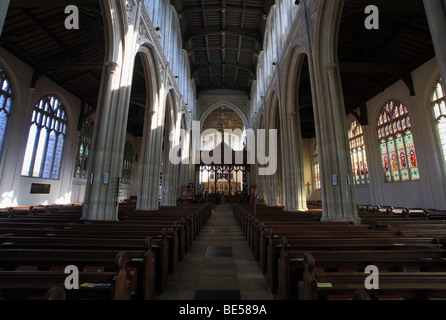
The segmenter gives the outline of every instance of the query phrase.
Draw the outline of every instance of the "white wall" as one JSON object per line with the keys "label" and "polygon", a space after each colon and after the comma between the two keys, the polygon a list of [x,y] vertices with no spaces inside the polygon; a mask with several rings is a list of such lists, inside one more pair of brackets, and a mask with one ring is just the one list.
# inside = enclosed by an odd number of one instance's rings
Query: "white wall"
{"label": "white wall", "polygon": [[[357,185],[355,189],[357,204],[398,206],[412,208],[425,208],[446,209],[446,171],[442,162],[440,150],[438,144],[432,113],[429,103],[430,96],[435,82],[440,77],[437,63],[435,58],[415,70],[412,74],[416,95],[411,97],[407,86],[403,81],[399,81],[388,88],[367,102],[369,125],[363,127],[369,170],[370,183],[366,185]],[[420,173],[421,181],[414,181],[391,183],[386,183],[383,175],[377,130],[378,115],[383,105],[390,99],[399,100],[407,106],[412,123],[412,128]],[[303,150],[305,177],[305,181],[314,184],[312,173],[312,155],[315,139],[303,139]],[[320,200],[320,191],[316,190],[311,186],[311,193],[306,195],[308,200]],[[350,114],[347,119],[348,123],[353,118]]]}
{"label": "white wall", "polygon": [[[17,59],[0,47],[0,64],[8,76],[13,88],[15,96],[6,140],[0,165],[0,208],[15,205],[29,205],[63,203],[71,203],[71,190],[73,171],[77,146],[77,126],[80,109],[80,100],[75,97],[48,79],[42,77],[37,83],[35,89],[30,89],[30,85],[33,71],[30,67]],[[57,95],[64,104],[68,119],[68,127],[65,142],[61,175],[59,180],[38,179],[21,176],[21,172],[31,118],[34,105],[43,97],[51,94]],[[40,195],[30,193],[31,183],[51,184],[50,194]]]}
{"label": "white wall", "polygon": [[[357,204],[391,205],[413,208],[418,207],[444,209],[446,205],[445,190],[440,169],[442,164],[438,161],[438,154],[434,133],[433,120],[428,98],[438,74],[438,68],[435,58],[412,72],[416,96],[411,97],[407,85],[402,81],[397,82],[372,99],[367,104],[369,126],[363,127],[366,144],[370,176],[370,186],[356,186]],[[421,179],[420,181],[414,181],[391,183],[386,183],[383,176],[377,131],[378,115],[383,105],[390,99],[398,100],[407,106],[411,120],[414,139]]]}

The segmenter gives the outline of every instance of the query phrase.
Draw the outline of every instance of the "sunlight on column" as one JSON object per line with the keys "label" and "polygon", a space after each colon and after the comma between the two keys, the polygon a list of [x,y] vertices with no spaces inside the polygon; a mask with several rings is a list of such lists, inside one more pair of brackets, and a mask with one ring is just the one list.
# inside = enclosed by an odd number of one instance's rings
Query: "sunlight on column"
{"label": "sunlight on column", "polygon": [[2,200],[0,204],[1,209],[2,208],[18,206],[17,197],[14,198],[14,191],[12,190],[8,192],[4,192],[2,195]]}
{"label": "sunlight on column", "polygon": [[56,200],[55,204],[61,204],[59,205],[67,204],[71,203],[71,196],[72,192],[71,191],[66,193],[65,194],[65,195]]}

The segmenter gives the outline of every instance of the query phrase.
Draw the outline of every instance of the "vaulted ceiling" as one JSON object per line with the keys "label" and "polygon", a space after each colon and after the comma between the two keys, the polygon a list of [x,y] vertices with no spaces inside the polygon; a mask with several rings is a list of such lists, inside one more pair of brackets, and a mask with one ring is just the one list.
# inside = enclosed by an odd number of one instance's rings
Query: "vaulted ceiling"
{"label": "vaulted ceiling", "polygon": [[[101,9],[98,0],[11,0],[3,32],[0,38],[0,45],[34,69],[34,76],[30,83],[32,87],[42,76],[46,76],[83,101],[83,115],[94,113],[98,98],[105,52],[105,40]],[[368,0],[345,0],[339,33],[338,52],[346,112],[355,114],[363,124],[367,124],[365,102],[401,78],[407,84],[408,90],[414,91],[409,73],[435,55],[422,0],[407,0],[401,1],[379,0],[372,1],[380,9],[380,30],[366,30],[364,26],[364,7],[370,4]],[[249,94],[256,73],[257,57],[262,48],[267,15],[275,1],[243,0],[170,0],[179,15],[184,48],[189,54],[192,75],[196,81],[198,93],[203,90],[224,88],[242,90]],[[141,63],[137,58],[128,130],[135,135],[142,135],[141,109],[145,99],[145,81]],[[303,138],[315,136],[310,81],[307,75],[299,86]],[[75,3],[80,9],[80,30],[65,30],[64,25],[64,7]]]}
{"label": "vaulted ceiling", "polygon": [[[422,0],[415,0],[393,1],[384,0],[372,1],[379,8],[379,30],[367,30],[364,25],[365,18],[364,9],[370,2],[365,0],[346,0],[339,32],[338,53],[345,103],[347,112],[353,112],[363,124],[368,124],[365,109],[365,103],[391,85],[400,80],[404,81],[411,95],[415,95],[411,76],[411,72],[435,56],[431,35]],[[360,112],[353,111],[358,108],[363,108]]]}
{"label": "vaulted ceiling", "polygon": [[[364,23],[367,16],[364,12],[365,7],[372,3],[367,0],[345,0],[338,37],[337,52],[340,68],[346,114],[352,113],[363,125],[371,124],[367,116],[366,102],[380,93],[393,84],[400,80],[404,81],[411,95],[415,94],[411,76],[411,72],[435,56],[431,35],[422,0],[408,0],[400,1],[378,0],[372,2],[379,8],[379,30],[366,30]],[[303,75],[299,90],[299,97],[302,133],[303,138],[315,137],[312,94],[306,61],[303,68]]]}
{"label": "vaulted ceiling", "polygon": [[250,94],[252,83],[255,79],[258,53],[262,50],[262,45],[265,29],[266,19],[274,0],[261,1],[257,0],[176,0],[172,2],[179,16],[184,49],[189,53],[192,75],[196,79],[197,91],[211,89],[228,88],[232,89],[243,90]]}
{"label": "vaulted ceiling", "polygon": [[[29,1],[11,0],[0,42],[0,45],[34,70],[34,74],[29,84],[32,88],[43,75],[54,81],[69,92],[83,101],[83,114],[88,115],[94,112],[98,98],[104,62],[105,50],[104,28],[102,20],[102,15],[98,1],[75,0],[59,1]],[[65,18],[64,9],[68,4],[77,4],[79,9],[80,30],[67,30],[64,25]]]}

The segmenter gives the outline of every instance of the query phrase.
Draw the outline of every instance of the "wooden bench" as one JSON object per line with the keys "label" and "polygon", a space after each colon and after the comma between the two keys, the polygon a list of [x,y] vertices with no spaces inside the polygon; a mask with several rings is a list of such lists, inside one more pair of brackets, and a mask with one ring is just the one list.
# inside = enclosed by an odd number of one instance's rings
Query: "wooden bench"
{"label": "wooden bench", "polygon": [[[303,258],[304,262],[304,271],[302,276],[302,280],[298,282],[298,292],[300,300],[345,300],[358,298],[365,299],[388,300],[415,300],[424,299],[429,300],[442,299],[446,299],[446,272],[379,272],[379,289],[367,290],[365,286],[366,278],[370,275],[363,272],[319,272],[315,271],[319,260],[311,254],[307,252]],[[357,293],[362,291],[362,295]]]}
{"label": "wooden bench", "polygon": [[[290,257],[296,252],[301,253],[307,251],[317,252],[358,251],[375,251],[378,253],[381,251],[408,251],[406,250],[418,251],[422,250],[426,252],[433,250],[438,250],[444,248],[439,239],[433,238],[403,238],[399,237],[389,238],[367,238],[363,239],[359,238],[317,239],[289,239],[284,237],[280,240],[274,238],[274,244],[269,247],[274,251],[268,253],[268,276],[270,287],[274,293],[278,292],[280,299],[290,299],[290,285],[294,283],[297,287],[297,282],[289,280],[297,276],[293,269],[295,266],[295,262],[301,261],[301,257]],[[297,292],[294,288],[294,298],[297,298]]]}
{"label": "wooden bench", "polygon": [[[33,207],[14,208],[14,214],[10,214],[13,210],[8,210],[8,215],[3,215],[0,219],[0,250],[46,250],[50,251],[59,250],[82,250],[86,252],[85,257],[89,257],[88,252],[101,251],[125,250],[131,254],[139,254],[150,251],[152,255],[155,273],[155,286],[155,293],[161,293],[167,285],[169,278],[168,273],[174,273],[180,261],[184,256],[211,213],[211,205],[186,205],[179,208],[163,208],[155,212],[144,212],[126,211],[119,221],[83,221],[79,219],[82,212],[81,207],[71,210],[63,210],[59,208]],[[149,289],[140,293],[146,298],[154,296]],[[97,261],[98,257],[92,257],[91,261]],[[142,284],[143,289],[151,286]],[[150,241],[150,249],[145,245]],[[139,273],[143,276],[145,268]],[[132,259],[143,259],[132,256]],[[32,261],[38,262],[37,258]]]}
{"label": "wooden bench", "polygon": [[[426,272],[441,270],[446,273],[445,254],[444,250],[364,250],[350,251],[344,250],[342,251],[312,251],[311,254],[318,262],[318,268],[322,271],[326,272],[354,270],[356,272],[364,271],[364,268],[368,265],[375,265],[383,271],[408,271],[413,270]],[[304,269],[303,261],[306,253],[305,250],[299,251],[295,250],[291,251],[285,250],[282,254],[279,260],[278,285],[279,297],[282,299],[293,299],[297,298],[297,283],[302,280],[302,276]]]}
{"label": "wooden bench", "polygon": [[168,271],[172,274],[177,270],[180,260],[184,255],[184,239],[178,238],[185,235],[183,233],[179,234],[180,230],[178,226],[174,223],[160,223],[159,225],[143,224],[128,224],[119,222],[107,223],[99,223],[87,224],[70,223],[65,225],[64,229],[51,229],[45,234],[52,237],[85,237],[89,238],[144,239],[151,236],[153,243],[158,243],[160,238],[162,243],[167,242],[168,252]]}
{"label": "wooden bench", "polygon": [[[75,265],[80,270],[97,268],[96,269],[104,271],[114,271],[114,257],[118,254],[117,250],[107,250],[45,249],[0,249],[0,266],[4,271],[13,270],[27,265],[39,271],[45,271],[64,268],[69,265]],[[138,300],[151,300],[155,299],[155,257],[152,250],[143,251],[131,250],[126,251],[127,260],[125,268],[129,279],[133,281],[132,298]]]}
{"label": "wooden bench", "polygon": [[446,220],[446,210],[440,210],[430,209],[426,209],[425,211],[424,209],[423,218],[426,220]]}
{"label": "wooden bench", "polygon": [[261,250],[259,263],[264,273],[268,272],[267,265],[268,252],[272,253],[274,249],[269,246],[274,246],[274,239],[279,239],[283,237],[290,239],[363,239],[367,238],[371,239],[388,238],[396,236],[396,233],[390,230],[383,230],[378,231],[365,228],[361,228],[357,226],[344,227],[340,226],[327,227],[326,229],[322,228],[314,229],[303,229],[301,231],[297,225],[295,231],[283,231],[271,228],[262,234],[260,252]]}
{"label": "wooden bench", "polygon": [[130,250],[145,251],[152,250],[155,254],[155,289],[157,293],[161,293],[166,288],[168,281],[168,256],[169,258],[168,242],[162,239],[153,239],[149,237],[147,239],[111,238],[59,237],[55,238],[51,237],[29,237],[7,236],[5,237],[0,237],[0,248],[5,249],[57,249],[111,250]]}
{"label": "wooden bench", "polygon": [[[79,272],[79,289],[65,290],[67,300],[82,299],[123,300],[129,300],[131,292],[131,282],[127,280],[127,275],[125,270],[126,260],[126,252],[121,252],[117,254],[114,262],[116,271],[112,272]],[[68,275],[62,271],[0,271],[0,294],[2,299],[9,300],[13,300],[36,299],[36,295],[41,299],[45,296],[48,300],[48,290],[55,288],[65,288],[65,281]]]}

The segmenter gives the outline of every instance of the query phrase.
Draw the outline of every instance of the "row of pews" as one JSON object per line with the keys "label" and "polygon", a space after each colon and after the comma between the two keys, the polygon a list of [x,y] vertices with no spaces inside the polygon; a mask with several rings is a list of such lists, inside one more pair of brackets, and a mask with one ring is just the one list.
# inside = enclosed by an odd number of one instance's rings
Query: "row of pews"
{"label": "row of pews", "polygon": [[[175,207],[161,207],[156,211],[137,211],[134,206],[126,205],[119,208],[118,221],[82,221],[82,204],[71,204],[62,206],[46,206],[6,208],[0,210],[0,299],[7,300],[57,299],[74,300],[155,300],[165,289],[171,276],[190,249],[202,227],[211,214],[211,205],[187,204]],[[75,266],[78,273],[78,289],[67,289],[66,280],[72,273],[66,272],[66,266]]]}
{"label": "row of pews", "polygon": [[[258,205],[254,211],[252,205],[233,204],[234,216],[244,234],[273,294],[280,300],[386,300],[390,299],[419,300],[429,300],[446,299],[446,221],[440,218],[440,212],[430,217],[425,215],[426,210],[402,210],[391,208],[358,209],[362,225],[356,225],[346,222],[321,222],[322,210],[313,204],[308,212],[297,213],[285,212],[282,207],[269,207]],[[367,289],[366,284],[371,273],[365,273],[367,266],[377,266],[379,289]]]}

